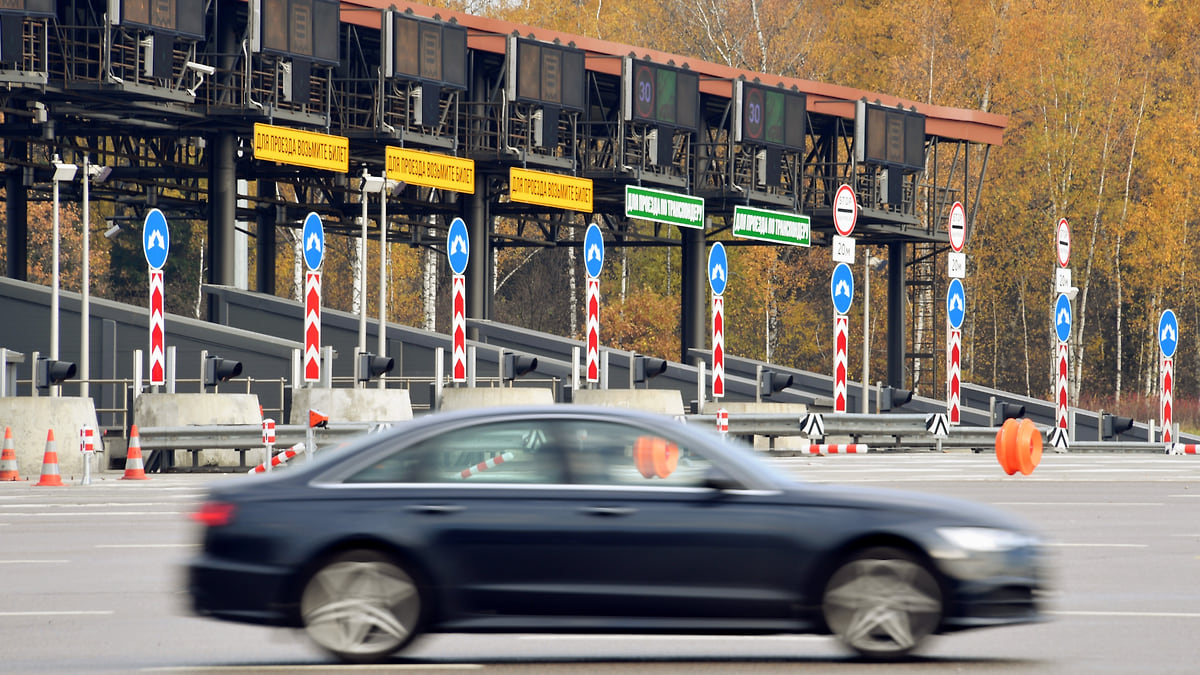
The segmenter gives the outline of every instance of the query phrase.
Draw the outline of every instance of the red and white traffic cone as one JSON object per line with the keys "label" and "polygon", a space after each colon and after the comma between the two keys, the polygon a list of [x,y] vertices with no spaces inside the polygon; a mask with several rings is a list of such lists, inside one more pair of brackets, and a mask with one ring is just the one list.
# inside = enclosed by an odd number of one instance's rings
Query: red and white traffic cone
{"label": "red and white traffic cone", "polygon": [[35,486],[64,486],[60,473],[55,440],[52,428],[48,432],[42,470],[39,481]]}
{"label": "red and white traffic cone", "polygon": [[135,423],[131,428],[127,452],[125,471],[122,479],[144,480],[148,480],[148,476],[145,474],[138,429]]}
{"label": "red and white traffic cone", "polygon": [[20,479],[14,447],[11,427],[6,427],[3,448],[0,454],[0,481],[19,481]]}

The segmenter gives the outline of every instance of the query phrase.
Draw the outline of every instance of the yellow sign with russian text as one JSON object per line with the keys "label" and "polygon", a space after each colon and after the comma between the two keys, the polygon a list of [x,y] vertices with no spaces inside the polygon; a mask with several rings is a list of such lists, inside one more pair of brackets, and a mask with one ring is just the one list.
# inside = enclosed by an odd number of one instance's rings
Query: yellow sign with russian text
{"label": "yellow sign with russian text", "polygon": [[347,173],[349,168],[349,138],[259,123],[254,124],[254,155],[255,159],[338,172]]}
{"label": "yellow sign with russian text", "polygon": [[593,212],[593,181],[589,179],[511,167],[509,181],[509,196],[512,201],[565,209],[589,213]]}
{"label": "yellow sign with russian text", "polygon": [[475,194],[475,166],[473,160],[404,148],[386,146],[386,174],[388,179],[415,185],[469,194]]}

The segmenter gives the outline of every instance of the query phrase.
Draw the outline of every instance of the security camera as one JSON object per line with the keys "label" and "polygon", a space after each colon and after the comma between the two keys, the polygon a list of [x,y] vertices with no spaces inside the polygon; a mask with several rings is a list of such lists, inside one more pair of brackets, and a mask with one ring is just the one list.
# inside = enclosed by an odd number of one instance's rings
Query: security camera
{"label": "security camera", "polygon": [[192,61],[187,61],[185,65],[190,69],[201,74],[210,76],[215,74],[215,68],[212,66]]}
{"label": "security camera", "polygon": [[120,225],[114,222],[109,228],[104,231],[104,237],[111,239],[118,233],[119,233],[121,229]]}

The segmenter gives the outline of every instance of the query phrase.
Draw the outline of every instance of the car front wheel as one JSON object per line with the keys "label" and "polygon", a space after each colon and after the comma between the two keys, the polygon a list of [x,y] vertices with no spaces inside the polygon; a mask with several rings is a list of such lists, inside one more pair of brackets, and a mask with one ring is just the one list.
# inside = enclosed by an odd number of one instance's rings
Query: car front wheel
{"label": "car front wheel", "polygon": [[943,599],[938,581],[924,564],[908,552],[893,547],[876,547],[862,551],[845,561],[833,574],[826,585],[823,596],[822,609],[827,626],[843,643],[864,657],[880,660],[891,660],[901,658],[920,646],[923,641],[938,628],[943,612]]}
{"label": "car front wheel", "polygon": [[373,551],[354,551],[337,556],[318,569],[305,586],[301,599],[301,615],[306,632],[316,644],[343,660],[354,662],[378,661],[402,648],[415,637],[421,615],[422,599],[417,585],[412,576],[381,554]]}

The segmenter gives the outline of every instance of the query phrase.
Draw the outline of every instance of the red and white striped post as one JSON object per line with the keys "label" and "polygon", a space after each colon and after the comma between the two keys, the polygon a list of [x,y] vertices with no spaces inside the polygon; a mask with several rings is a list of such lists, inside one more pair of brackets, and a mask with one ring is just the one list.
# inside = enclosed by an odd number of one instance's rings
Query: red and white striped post
{"label": "red and white striped post", "polygon": [[1162,440],[1169,450],[1173,442],[1173,358],[1168,358],[1164,356],[1161,360],[1160,379],[1161,388],[1160,401],[1160,415],[1162,427]]}
{"label": "red and white striped post", "polygon": [[1069,347],[1068,343],[1060,341],[1057,350],[1057,363],[1055,389],[1056,413],[1056,428],[1068,429],[1068,370]]}
{"label": "red and white striped post", "polygon": [[956,425],[960,424],[961,418],[960,402],[961,398],[961,329],[950,329],[948,351],[949,358],[948,379],[948,424]]}
{"label": "red and white striped post", "polygon": [[712,395],[714,399],[722,398],[725,392],[724,365],[724,329],[723,306],[723,295],[714,295],[712,299],[712,310],[713,314],[712,327],[713,362],[712,385]]}
{"label": "red and white striped post", "polygon": [[727,434],[729,430],[729,415],[728,410],[721,408],[716,412],[716,419],[717,431],[722,434]]}
{"label": "red and white striped post", "polygon": [[262,420],[262,439],[265,449],[265,460],[264,458],[265,471],[270,472],[271,468],[271,461],[273,457],[273,447],[276,442],[276,423],[274,419],[270,418],[266,418]]}
{"label": "red and white striped post", "polygon": [[466,350],[465,288],[465,274],[453,274],[453,301],[452,334],[453,338],[452,351],[452,378],[454,382],[463,382],[467,381]]}
{"label": "red and white striped post", "polygon": [[834,388],[833,393],[835,413],[847,413],[847,400],[848,338],[848,316],[839,314],[835,316],[835,339]]}
{"label": "red and white striped post", "polygon": [[321,272],[307,271],[305,277],[304,352],[304,382],[316,382],[320,380],[321,362],[320,352],[321,348]]}
{"label": "red and white striped post", "polygon": [[587,280],[586,295],[587,315],[586,320],[587,342],[586,368],[587,372],[587,382],[592,383],[599,382],[600,378],[599,349],[599,327],[600,283],[598,277],[589,276]]}
{"label": "red and white striped post", "polygon": [[165,363],[164,354],[165,350],[164,303],[164,278],[162,269],[153,269],[149,270],[150,312],[149,340],[150,368],[150,385],[163,385],[165,381]]}

